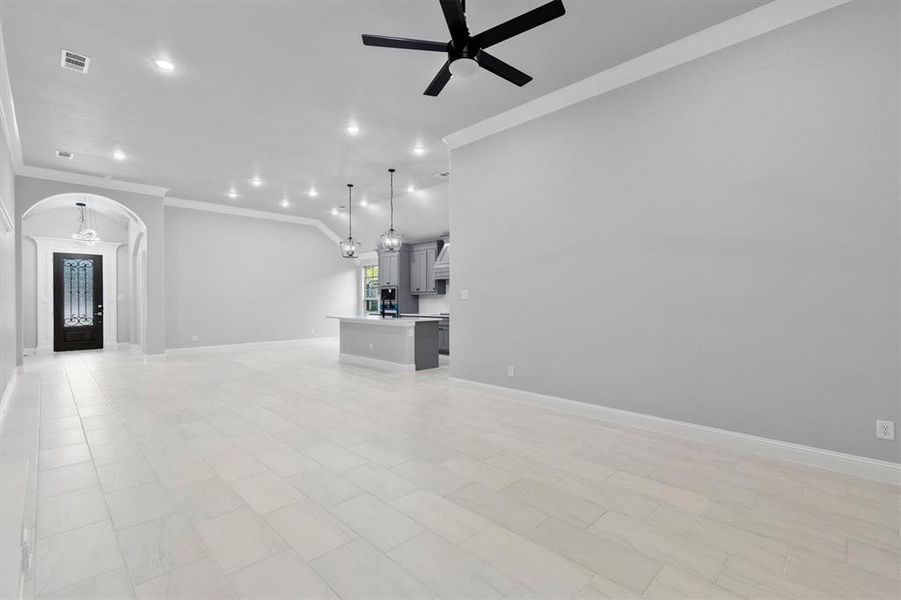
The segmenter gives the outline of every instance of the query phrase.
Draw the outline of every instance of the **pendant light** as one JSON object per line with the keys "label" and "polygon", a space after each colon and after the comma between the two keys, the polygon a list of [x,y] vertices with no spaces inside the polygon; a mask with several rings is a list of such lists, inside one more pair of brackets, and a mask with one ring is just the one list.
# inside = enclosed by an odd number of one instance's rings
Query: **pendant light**
{"label": "pendant light", "polygon": [[389,230],[384,233],[380,236],[379,245],[380,250],[391,253],[399,251],[403,243],[403,234],[394,229],[393,216],[394,212],[393,201],[394,192],[393,181],[395,169],[393,168],[388,169],[390,176],[390,194],[389,198],[390,206],[390,221]]}
{"label": "pendant light", "polygon": [[351,195],[353,184],[347,184],[348,190],[348,238],[339,242],[340,251],[343,258],[351,259],[358,258],[362,244],[352,238],[352,200]]}
{"label": "pendant light", "polygon": [[95,227],[93,215],[93,212],[87,213],[87,206],[85,202],[77,202],[76,205],[80,209],[79,224],[77,231],[72,234],[72,239],[87,246],[92,246],[101,241],[101,239],[94,228]]}

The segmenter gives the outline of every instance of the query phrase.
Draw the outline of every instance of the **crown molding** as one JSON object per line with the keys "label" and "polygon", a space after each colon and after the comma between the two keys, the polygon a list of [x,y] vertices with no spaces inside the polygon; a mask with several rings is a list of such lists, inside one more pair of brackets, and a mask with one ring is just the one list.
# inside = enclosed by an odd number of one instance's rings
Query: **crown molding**
{"label": "crown molding", "polygon": [[14,172],[18,174],[23,165],[21,140],[16,120],[13,99],[10,85],[5,46],[2,29],[0,25],[0,122],[10,154]]}
{"label": "crown molding", "polygon": [[844,4],[851,0],[777,0],[693,34],[516,107],[445,136],[443,140],[450,149],[457,148],[580,102],[627,85],[798,21]]}
{"label": "crown molding", "polygon": [[318,219],[295,216],[213,203],[169,197],[164,197],[163,202],[165,206],[237,216],[305,225],[315,227],[333,242],[338,243],[341,238]]}
{"label": "crown molding", "polygon": [[75,173],[46,168],[25,165],[16,171],[16,175],[73,184],[88,186],[111,190],[130,192],[161,197],[167,193],[169,188],[164,187],[104,178],[85,174]]}

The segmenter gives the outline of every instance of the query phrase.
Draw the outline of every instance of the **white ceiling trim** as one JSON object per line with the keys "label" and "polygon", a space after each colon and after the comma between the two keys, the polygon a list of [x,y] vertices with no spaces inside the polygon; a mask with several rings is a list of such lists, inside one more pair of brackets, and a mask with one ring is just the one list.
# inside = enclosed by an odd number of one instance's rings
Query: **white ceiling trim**
{"label": "white ceiling trim", "polygon": [[624,86],[795,22],[844,4],[851,0],[776,0],[770,3],[676,41],[509,110],[447,135],[443,139],[450,149],[454,149],[585,100]]}
{"label": "white ceiling trim", "polygon": [[104,178],[90,175],[69,172],[46,168],[25,165],[16,171],[17,175],[73,184],[89,186],[112,190],[130,192],[162,197],[168,192],[168,188],[164,187]]}
{"label": "white ceiling trim", "polygon": [[342,239],[318,219],[309,218],[231,206],[199,201],[166,197],[162,200],[166,206],[245,217],[305,225],[315,227],[336,244]]}
{"label": "white ceiling trim", "polygon": [[16,120],[13,100],[10,85],[6,54],[2,31],[0,26],[0,121],[10,154],[14,172],[18,173],[23,164],[21,140]]}

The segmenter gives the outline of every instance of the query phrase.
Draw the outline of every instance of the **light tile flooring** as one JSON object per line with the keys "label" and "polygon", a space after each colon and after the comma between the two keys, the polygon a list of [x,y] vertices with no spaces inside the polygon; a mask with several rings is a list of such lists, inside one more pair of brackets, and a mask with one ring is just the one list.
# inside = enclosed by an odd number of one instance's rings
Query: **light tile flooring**
{"label": "light tile flooring", "polygon": [[25,590],[27,597],[182,598],[657,598],[899,598],[901,590],[898,489],[883,485],[543,409],[447,380],[447,368],[416,374],[395,374],[338,364],[333,341],[266,351],[185,354],[148,362],[127,352],[78,353],[31,360],[18,382],[3,427],[3,462],[37,458],[27,492],[34,508],[25,518],[35,553]]}

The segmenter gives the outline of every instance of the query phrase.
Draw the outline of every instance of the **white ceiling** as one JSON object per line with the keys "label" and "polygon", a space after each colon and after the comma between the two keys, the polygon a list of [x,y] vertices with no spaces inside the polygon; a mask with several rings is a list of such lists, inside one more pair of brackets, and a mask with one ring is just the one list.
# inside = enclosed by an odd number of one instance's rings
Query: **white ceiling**
{"label": "white ceiling", "polygon": [[[371,206],[354,210],[354,220],[368,249],[386,223],[387,167],[397,167],[397,190],[402,193],[410,183],[420,190],[440,183],[433,175],[449,167],[442,136],[766,3],[761,0],[566,0],[566,16],[494,47],[492,53],[535,78],[521,89],[486,72],[451,81],[437,99],[421,94],[445,59],[437,53],[363,47],[359,35],[367,33],[440,40],[449,38],[437,0],[193,2],[3,1],[0,14],[25,164],[168,187],[171,196],[317,218],[344,236],[346,217],[329,215],[331,207],[346,203],[346,182],[355,183],[355,199],[365,196]],[[446,232],[448,219],[447,185],[406,196],[397,202],[397,223],[413,238]],[[478,32],[542,4],[541,0],[518,1],[468,0],[466,9],[471,32]],[[59,52],[64,48],[91,56],[90,72],[85,76],[59,68]],[[175,73],[162,74],[150,62],[160,56],[177,64]],[[362,128],[359,137],[348,137],[344,128],[352,121]],[[73,162],[55,158],[56,148],[74,151]],[[110,156],[117,147],[128,155],[119,163]],[[255,174],[265,182],[259,189],[248,184]],[[419,143],[428,151],[415,157],[410,150]],[[235,201],[224,195],[232,186],[240,195]],[[315,199],[305,194],[312,185],[320,192]],[[283,197],[292,202],[289,209],[278,206]]]}

